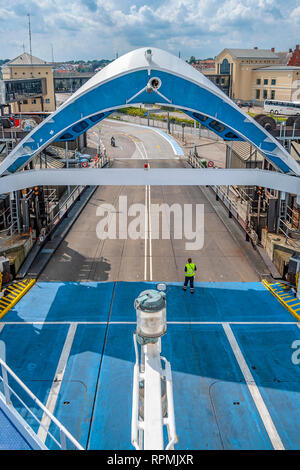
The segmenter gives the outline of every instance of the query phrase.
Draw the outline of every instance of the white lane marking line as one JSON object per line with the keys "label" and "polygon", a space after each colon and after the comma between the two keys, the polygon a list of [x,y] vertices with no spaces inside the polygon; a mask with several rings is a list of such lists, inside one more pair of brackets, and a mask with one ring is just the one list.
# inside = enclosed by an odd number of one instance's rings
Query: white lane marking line
{"label": "white lane marking line", "polygon": [[[45,406],[53,415],[56,404],[61,386],[67,363],[70,353],[77,327],[77,323],[71,323],[68,332],[65,342],[56,371],[54,380],[51,387],[46,405]],[[49,428],[51,421],[49,417],[44,412],[38,432],[38,437],[45,443],[47,436],[47,432]]]}
{"label": "white lane marking line", "polygon": [[147,186],[145,186],[145,204],[144,223],[145,226],[144,229],[145,230],[144,237],[144,280],[147,280],[147,248],[148,228],[148,216],[147,201],[148,203],[147,196]]}
{"label": "white lane marking line", "polygon": [[229,323],[223,323],[223,328],[238,363],[247,385],[261,418],[269,437],[274,449],[277,450],[283,450],[285,449],[266,406],[261,395],[239,346],[235,337],[230,327]]}
{"label": "white lane marking line", "polygon": [[152,233],[151,214],[151,188],[152,187],[148,186],[148,205],[149,229],[149,261],[150,279],[148,280],[152,281],[153,277],[153,272],[152,253]]}
{"label": "white lane marking line", "polygon": [[[50,325],[69,325],[75,323],[78,325],[106,325],[108,321],[78,321],[74,322],[71,320],[67,321],[30,321],[8,322],[4,322],[0,324],[3,325]],[[232,321],[228,324],[249,325],[295,325],[300,328],[299,322],[254,322]],[[167,323],[176,324],[199,325],[205,324],[209,325],[213,324],[222,325],[225,321],[168,321]],[[108,323],[136,323],[134,322],[115,322],[111,321]]]}
{"label": "white lane marking line", "polygon": [[[158,134],[168,142],[171,146],[174,154],[177,155],[184,155],[184,153],[182,149],[178,143],[172,138],[167,135],[164,131],[154,127],[150,127],[139,124],[131,123],[124,121],[120,121],[125,125],[144,128],[146,130],[150,131],[155,132]],[[178,146],[178,147],[181,151],[179,154],[174,145]],[[111,122],[116,123],[116,121],[108,119],[105,120]]]}

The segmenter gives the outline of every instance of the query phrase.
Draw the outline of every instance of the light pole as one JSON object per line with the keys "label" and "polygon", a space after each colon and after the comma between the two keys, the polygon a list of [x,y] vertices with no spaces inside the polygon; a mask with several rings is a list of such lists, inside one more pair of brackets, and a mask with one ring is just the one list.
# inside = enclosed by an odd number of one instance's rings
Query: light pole
{"label": "light pole", "polygon": [[184,133],[185,123],[182,123],[182,140],[184,143]]}
{"label": "light pole", "polygon": [[[136,310],[137,322],[136,332],[134,334],[134,342],[136,361],[134,366],[132,412],[131,441],[133,446],[138,450],[169,450],[174,449],[174,445],[177,441],[174,412],[172,377],[170,363],[160,355],[161,351],[161,338],[166,332],[167,327],[166,318],[166,285],[162,283],[157,285],[157,290],[143,290],[135,300],[134,305]],[[168,444],[164,446],[164,425],[166,425],[168,434]],[[141,355],[139,359],[138,343],[141,349]],[[166,367],[162,369],[162,361]]]}

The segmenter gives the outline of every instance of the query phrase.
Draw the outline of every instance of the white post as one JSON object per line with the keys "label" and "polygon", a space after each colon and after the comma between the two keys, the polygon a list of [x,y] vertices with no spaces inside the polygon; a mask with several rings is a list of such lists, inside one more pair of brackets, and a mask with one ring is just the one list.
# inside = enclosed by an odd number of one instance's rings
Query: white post
{"label": "white post", "polygon": [[144,450],[160,450],[164,449],[163,430],[162,404],[161,395],[161,364],[159,342],[152,344],[147,344],[145,354],[144,394]]}

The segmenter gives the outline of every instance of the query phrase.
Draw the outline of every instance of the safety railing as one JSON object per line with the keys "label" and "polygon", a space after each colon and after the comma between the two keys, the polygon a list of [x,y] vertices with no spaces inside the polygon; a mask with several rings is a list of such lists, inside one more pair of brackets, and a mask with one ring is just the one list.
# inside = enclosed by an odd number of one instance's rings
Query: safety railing
{"label": "safety railing", "polygon": [[59,208],[55,215],[51,215],[54,212],[50,213],[51,217],[48,223],[47,230],[48,231],[50,232],[54,227],[62,218],[78,198],[85,188],[85,186],[76,186],[70,193],[69,195],[63,203]]}
{"label": "safety railing", "polygon": [[[0,383],[2,384],[4,401],[6,405],[9,409],[14,409],[26,422],[38,440],[38,436],[33,427],[32,423],[38,424],[38,427],[44,430],[46,438],[48,437],[51,444],[46,447],[58,450],[85,450],[81,445],[70,433],[53,415],[10,368],[0,357],[1,374],[0,377]],[[35,415],[36,407],[38,412],[42,410],[42,415],[46,415],[54,428],[55,429],[50,433],[50,426],[44,426],[41,420]],[[22,398],[14,389],[9,382],[14,381],[19,386],[22,393]],[[35,406],[30,408],[29,404],[25,403],[25,399],[29,399]],[[54,436],[54,433],[58,434],[58,438]],[[22,414],[18,411],[19,408]],[[16,404],[17,408],[13,405]]]}
{"label": "safety railing", "polygon": [[294,248],[300,249],[300,231],[295,229],[291,227],[287,221],[281,218],[279,222],[279,226],[278,230],[279,234],[283,235],[285,239],[285,243],[290,245]]}

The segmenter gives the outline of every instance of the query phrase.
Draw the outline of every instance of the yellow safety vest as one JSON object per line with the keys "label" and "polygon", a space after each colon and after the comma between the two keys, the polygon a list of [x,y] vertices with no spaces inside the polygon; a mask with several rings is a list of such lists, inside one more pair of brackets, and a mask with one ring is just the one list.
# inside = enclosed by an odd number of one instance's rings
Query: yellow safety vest
{"label": "yellow safety vest", "polygon": [[185,274],[187,277],[191,277],[195,275],[195,264],[193,263],[191,263],[186,265],[186,270]]}

